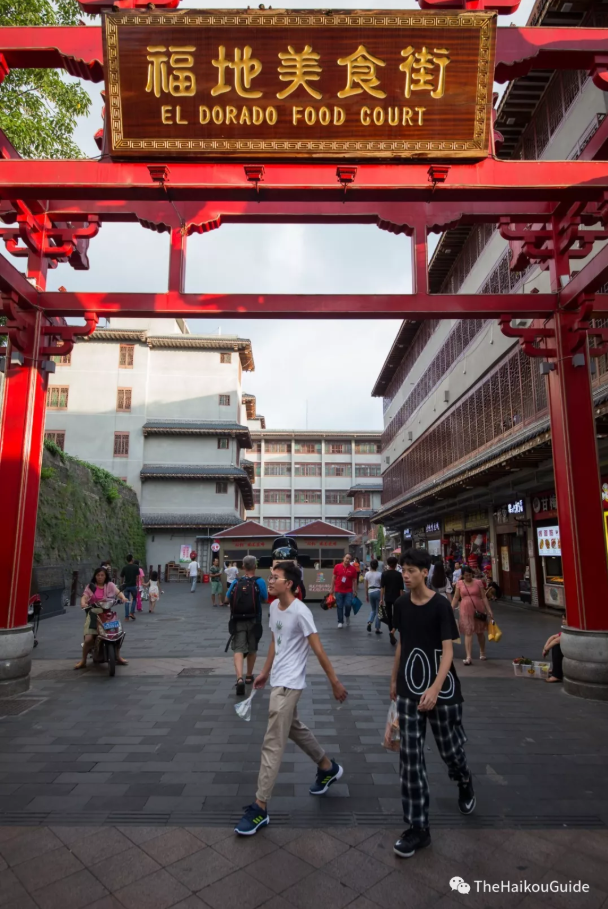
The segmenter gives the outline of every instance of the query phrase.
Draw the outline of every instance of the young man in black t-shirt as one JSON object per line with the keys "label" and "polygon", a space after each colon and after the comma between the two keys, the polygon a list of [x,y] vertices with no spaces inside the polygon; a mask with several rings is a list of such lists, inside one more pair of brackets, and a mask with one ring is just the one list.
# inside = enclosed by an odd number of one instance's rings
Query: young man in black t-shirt
{"label": "young man in black t-shirt", "polygon": [[429,787],[424,755],[427,716],[439,751],[448,768],[450,778],[459,784],[458,806],[462,814],[472,814],[476,804],[471,775],[467,765],[464,744],[467,740],[462,724],[462,695],[459,681],[453,663],[453,640],[459,637],[451,606],[446,598],[425,586],[431,559],[425,549],[407,551],[401,559],[406,593],[395,602],[393,608],[394,626],[399,636],[391,679],[391,698],[397,701],[400,730],[400,772],[404,820],[410,825],[394,845],[394,852],[400,857],[411,857],[415,851],[430,845],[429,818]]}
{"label": "young man in black t-shirt", "polygon": [[380,604],[383,609],[390,632],[389,636],[392,646],[396,645],[396,639],[394,634],[395,628],[393,613],[393,605],[403,592],[404,588],[403,577],[401,571],[397,570],[397,558],[391,555],[387,560],[388,568],[383,571],[381,577],[381,593]]}

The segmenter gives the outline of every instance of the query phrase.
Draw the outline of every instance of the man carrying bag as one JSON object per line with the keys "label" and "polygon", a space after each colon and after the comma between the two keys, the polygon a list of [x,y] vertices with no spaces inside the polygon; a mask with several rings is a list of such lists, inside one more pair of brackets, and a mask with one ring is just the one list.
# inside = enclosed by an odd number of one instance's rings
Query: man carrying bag
{"label": "man carrying bag", "polygon": [[[243,558],[243,576],[234,580],[227,591],[226,598],[230,606],[230,617],[229,626],[230,638],[226,648],[232,646],[236,676],[236,695],[240,696],[246,694],[246,685],[253,684],[253,674],[259,641],[263,633],[262,618],[262,604],[268,597],[266,582],[255,574],[257,563],[255,556],[248,555]],[[245,655],[247,659],[247,675],[243,680],[243,668]]]}

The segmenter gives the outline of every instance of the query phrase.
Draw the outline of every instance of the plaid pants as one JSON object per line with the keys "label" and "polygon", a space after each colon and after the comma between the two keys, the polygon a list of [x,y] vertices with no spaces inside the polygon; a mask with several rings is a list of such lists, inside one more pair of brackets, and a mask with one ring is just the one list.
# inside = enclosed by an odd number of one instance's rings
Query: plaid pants
{"label": "plaid pants", "polygon": [[430,723],[440,756],[447,765],[450,779],[459,782],[467,781],[470,775],[466,759],[464,744],[467,740],[462,723],[462,704],[444,705],[438,703],[432,711],[424,712],[418,711],[418,701],[398,696],[397,701],[401,740],[400,751],[400,773],[404,821],[414,827],[429,828],[429,786],[424,753],[427,719]]}

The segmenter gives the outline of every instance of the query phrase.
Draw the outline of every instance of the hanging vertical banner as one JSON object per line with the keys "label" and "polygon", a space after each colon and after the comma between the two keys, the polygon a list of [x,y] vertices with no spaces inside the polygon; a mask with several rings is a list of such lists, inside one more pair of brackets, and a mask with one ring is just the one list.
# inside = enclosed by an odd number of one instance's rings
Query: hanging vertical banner
{"label": "hanging vertical banner", "polygon": [[107,13],[104,20],[108,152],[117,157],[200,157],[227,156],[271,158],[482,158],[489,153],[496,25],[496,13],[393,11],[378,12],[192,11],[171,13],[149,12]]}

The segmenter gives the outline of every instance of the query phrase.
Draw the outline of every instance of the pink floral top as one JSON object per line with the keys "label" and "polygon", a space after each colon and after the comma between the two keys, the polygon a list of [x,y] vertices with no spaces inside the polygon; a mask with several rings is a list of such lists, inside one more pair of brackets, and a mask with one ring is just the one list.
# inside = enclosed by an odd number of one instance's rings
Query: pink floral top
{"label": "pink floral top", "polygon": [[97,586],[93,592],[88,584],[84,591],[83,595],[87,603],[93,605],[97,602],[111,599],[117,596],[119,592],[115,584],[110,582],[100,588]]}

